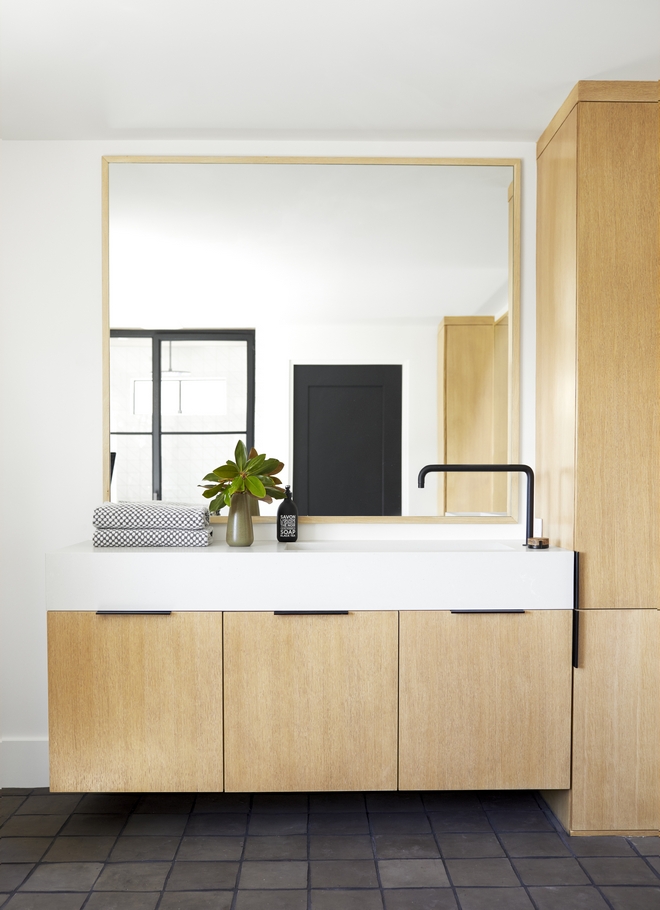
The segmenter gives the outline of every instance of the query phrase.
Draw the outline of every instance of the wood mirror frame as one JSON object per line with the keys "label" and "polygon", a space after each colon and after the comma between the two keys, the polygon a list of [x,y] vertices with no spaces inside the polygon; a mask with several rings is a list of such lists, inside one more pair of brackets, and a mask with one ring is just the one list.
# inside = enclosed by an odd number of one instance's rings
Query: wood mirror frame
{"label": "wood mirror frame", "polygon": [[[110,499],[110,292],[109,281],[110,191],[109,180],[111,164],[253,164],[316,164],[424,166],[485,166],[512,167],[513,175],[509,203],[509,285],[507,462],[516,463],[519,459],[520,409],[520,285],[521,159],[475,158],[346,157],[210,156],[103,156],[102,161],[102,317],[103,347],[102,358],[103,380],[103,492],[105,501]],[[514,475],[508,480],[507,515],[481,516],[469,515],[395,516],[300,516],[301,523],[464,524],[518,523],[518,476]],[[259,522],[275,522],[274,515],[254,518]],[[213,516],[212,521],[220,523],[227,521],[225,516]]]}

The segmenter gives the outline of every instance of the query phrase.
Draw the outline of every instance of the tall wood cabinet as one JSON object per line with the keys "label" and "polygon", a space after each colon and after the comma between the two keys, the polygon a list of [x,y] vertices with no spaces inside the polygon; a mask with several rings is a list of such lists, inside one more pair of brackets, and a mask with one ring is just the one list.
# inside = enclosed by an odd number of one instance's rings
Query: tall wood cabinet
{"label": "tall wood cabinet", "polygon": [[658,83],[579,82],[538,142],[537,307],[537,510],[551,543],[580,552],[580,652],[574,677],[572,789],[544,792],[566,828],[576,833],[651,832],[660,828],[660,507],[660,279],[660,148]]}

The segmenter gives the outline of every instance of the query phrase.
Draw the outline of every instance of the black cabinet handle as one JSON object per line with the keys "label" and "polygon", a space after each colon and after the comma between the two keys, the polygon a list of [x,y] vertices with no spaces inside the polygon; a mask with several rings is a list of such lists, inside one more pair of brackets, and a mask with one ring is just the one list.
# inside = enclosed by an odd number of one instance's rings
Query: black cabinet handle
{"label": "black cabinet handle", "polygon": [[160,615],[169,616],[173,612],[170,610],[97,610],[95,615]]}
{"label": "black cabinet handle", "polygon": [[311,610],[303,610],[295,611],[274,611],[274,616],[288,616],[311,615],[349,615],[349,610],[321,610],[317,611]]}
{"label": "black cabinet handle", "polygon": [[572,663],[574,668],[579,668],[579,551],[574,552],[574,575],[573,598],[573,621],[572,654]]}
{"label": "black cabinet handle", "polygon": [[450,610],[451,614],[525,614],[526,611],[522,609],[497,609],[493,610]]}

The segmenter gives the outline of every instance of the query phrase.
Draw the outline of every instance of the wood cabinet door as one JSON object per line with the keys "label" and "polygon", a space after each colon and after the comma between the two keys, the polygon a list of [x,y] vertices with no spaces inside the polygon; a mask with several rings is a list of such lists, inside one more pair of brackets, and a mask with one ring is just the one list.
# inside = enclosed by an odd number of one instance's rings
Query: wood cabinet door
{"label": "wood cabinet door", "polygon": [[278,615],[258,612],[242,613],[224,613],[225,701],[225,782],[227,791],[364,790],[397,789],[397,657],[398,621],[396,612],[352,612],[347,615]]}
{"label": "wood cabinet door", "polygon": [[50,789],[58,791],[215,791],[223,790],[222,735],[222,613],[179,613],[168,615],[100,615],[90,612],[52,612],[48,614],[50,776]]}
{"label": "wood cabinet door", "polygon": [[401,789],[507,789],[564,788],[570,785],[572,611],[532,611],[521,614],[482,613],[454,614],[447,611],[413,611],[400,613],[400,746],[399,785]]}

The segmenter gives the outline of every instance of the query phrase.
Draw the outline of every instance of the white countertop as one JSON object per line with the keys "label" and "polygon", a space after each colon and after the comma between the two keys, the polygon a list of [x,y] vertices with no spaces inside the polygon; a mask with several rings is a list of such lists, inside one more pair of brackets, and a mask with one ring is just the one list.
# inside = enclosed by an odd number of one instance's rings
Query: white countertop
{"label": "white countertop", "polygon": [[94,548],[89,540],[46,555],[47,610],[153,610],[228,611],[317,610],[572,609],[573,552],[556,548],[540,551],[526,550],[520,541],[474,540],[436,541],[357,541],[296,542],[292,543],[256,542],[249,548],[229,548],[223,540],[201,548]]}

